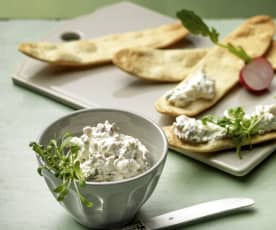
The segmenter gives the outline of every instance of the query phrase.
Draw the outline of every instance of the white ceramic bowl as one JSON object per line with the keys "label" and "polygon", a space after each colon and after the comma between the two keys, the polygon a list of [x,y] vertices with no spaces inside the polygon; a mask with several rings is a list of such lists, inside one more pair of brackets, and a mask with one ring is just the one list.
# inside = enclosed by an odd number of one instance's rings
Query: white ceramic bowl
{"label": "white ceramic bowl", "polygon": [[[87,198],[95,204],[92,208],[85,207],[79,200],[74,189],[72,188],[61,204],[78,222],[88,227],[98,229],[105,229],[123,226],[132,220],[139,209],[151,195],[157,184],[165,163],[167,154],[167,140],[161,128],[151,121],[146,119],[141,116],[125,111],[110,109],[90,109],[86,110],[81,110],[72,113],[57,120],[51,124],[44,130],[39,138],[39,143],[45,145],[48,141],[54,137],[60,138],[66,132],[70,132],[74,135],[80,135],[83,127],[88,125],[93,126],[100,122],[107,120],[114,122],[120,127],[120,132],[134,137],[140,139],[145,146],[149,149],[151,159],[153,163],[152,167],[144,173],[132,178],[114,182],[87,182],[86,186],[80,189],[81,193]],[[48,186],[51,192],[60,184],[60,180],[55,177],[51,172],[44,170],[43,175]],[[39,165],[43,164],[39,158]],[[57,195],[52,192],[55,197]]]}

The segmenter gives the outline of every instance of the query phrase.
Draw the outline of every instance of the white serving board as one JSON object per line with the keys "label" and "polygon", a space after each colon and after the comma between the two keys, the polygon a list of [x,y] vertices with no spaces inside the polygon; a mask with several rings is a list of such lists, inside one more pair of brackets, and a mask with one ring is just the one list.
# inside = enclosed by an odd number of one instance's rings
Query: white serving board
{"label": "white serving board", "polygon": [[[154,103],[163,93],[172,88],[175,84],[159,84],[146,82],[130,76],[112,65],[107,65],[79,70],[67,70],[62,68],[52,67],[44,63],[26,57],[25,61],[19,66],[13,77],[15,83],[36,91],[75,108],[110,107],[124,109],[141,114],[155,121],[160,125],[169,125],[173,120],[172,118],[158,113],[154,108]],[[90,15],[67,21],[59,26],[56,30],[51,32],[49,36],[42,40],[61,42],[61,35],[67,32],[76,32],[84,39],[92,38],[103,35],[122,32],[140,30],[148,27],[152,27],[171,22],[175,20],[131,3],[124,2],[101,9]],[[208,155],[204,155],[177,150],[185,155],[226,172],[236,176],[243,176],[249,172],[276,149],[276,142],[255,147],[250,151],[242,151],[243,159],[241,160],[237,157],[234,151],[229,151],[221,153]],[[216,106],[208,112],[212,113],[221,114],[225,109],[239,105],[243,106],[249,111],[253,109],[256,104],[265,104],[272,103],[273,99],[272,93],[268,93],[261,96],[254,96],[238,87]],[[211,45],[207,39],[190,36],[180,44],[177,44],[181,47],[206,47]],[[276,90],[276,81],[274,81],[270,91]],[[231,31],[222,31],[223,34]]]}

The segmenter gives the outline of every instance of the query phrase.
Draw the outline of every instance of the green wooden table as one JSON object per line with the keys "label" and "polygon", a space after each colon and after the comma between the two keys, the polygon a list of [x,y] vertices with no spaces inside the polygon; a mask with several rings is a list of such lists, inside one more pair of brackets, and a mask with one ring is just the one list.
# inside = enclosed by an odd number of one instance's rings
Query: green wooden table
{"label": "green wooden table", "polygon": [[[57,21],[25,20],[13,20],[11,21],[0,21],[0,101],[0,223],[0,229],[24,229],[28,230],[33,229],[57,230],[86,229],[73,220],[54,199],[48,190],[44,181],[36,172],[37,163],[34,155],[28,147],[28,143],[36,138],[43,128],[55,119],[72,111],[73,110],[49,99],[14,85],[11,80],[11,76],[14,72],[17,65],[23,60],[23,56],[16,51],[17,44],[24,40],[36,40],[57,26]],[[170,151],[165,168],[158,185],[153,195],[143,207],[141,211],[147,215],[152,216],[201,202],[228,197],[238,197],[242,196],[254,198],[256,202],[254,211],[240,213],[203,222],[185,227],[185,229],[210,229],[214,230],[219,229],[230,230],[234,229],[269,230],[275,229],[276,223],[275,213],[276,209],[276,200],[275,196],[276,186],[275,178],[276,168],[276,156],[272,155],[245,178],[238,178],[228,175],[217,170]],[[229,27],[237,21],[229,21],[224,25]]]}

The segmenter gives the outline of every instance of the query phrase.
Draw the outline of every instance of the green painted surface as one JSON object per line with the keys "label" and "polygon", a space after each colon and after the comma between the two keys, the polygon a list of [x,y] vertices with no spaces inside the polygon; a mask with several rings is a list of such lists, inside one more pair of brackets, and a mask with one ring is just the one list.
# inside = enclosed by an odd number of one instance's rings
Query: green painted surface
{"label": "green painted surface", "polygon": [[[231,0],[233,1],[225,0],[132,0],[130,1],[170,16],[175,16],[175,12],[179,9],[184,8],[191,9],[199,13],[202,17],[213,18],[242,18],[258,14],[269,14],[276,18],[275,4],[275,0]],[[113,3],[120,2],[120,0],[43,0],[0,0],[0,18],[69,18],[89,13],[102,6]]]}
{"label": "green painted surface", "polygon": [[[1,33],[0,38],[0,96],[1,100],[0,107],[0,218],[0,229],[15,230],[28,230],[32,229],[41,230],[72,230],[85,229],[73,220],[54,199],[48,190],[42,178],[37,175],[36,170],[37,165],[35,157],[28,147],[28,143],[36,138],[43,128],[55,119],[71,111],[71,109],[46,98],[12,84],[11,77],[17,65],[23,60],[22,55],[16,51],[16,47],[19,42],[25,40],[35,40],[42,36],[50,30],[54,29],[57,23],[53,21],[12,21],[0,22]],[[262,229],[269,230],[275,229],[276,223],[275,214],[276,200],[275,195],[276,185],[274,176],[276,171],[276,156],[272,155],[249,175],[243,178],[238,178],[231,176],[175,153],[171,151],[159,183],[153,195],[141,210],[146,214],[152,216],[201,202],[225,197],[244,196],[253,198],[256,202],[255,210],[236,214],[188,226],[184,229],[199,230],[209,229],[216,230],[222,230],[243,229],[258,230]],[[218,29],[223,28],[223,31],[231,31],[236,25],[237,21],[230,21],[226,23],[211,21]]]}

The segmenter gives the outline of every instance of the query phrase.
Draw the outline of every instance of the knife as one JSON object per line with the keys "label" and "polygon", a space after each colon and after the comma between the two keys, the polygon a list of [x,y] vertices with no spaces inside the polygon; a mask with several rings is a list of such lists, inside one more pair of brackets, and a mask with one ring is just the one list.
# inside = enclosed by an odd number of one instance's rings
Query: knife
{"label": "knife", "polygon": [[138,223],[121,228],[120,230],[150,230],[161,229],[179,226],[179,225],[183,225],[200,220],[211,217],[232,212],[235,210],[240,210],[244,208],[252,206],[254,204],[254,200],[249,198],[223,198],[225,199],[216,200],[203,203],[195,205],[185,208],[174,211],[164,214],[150,218],[141,218]]}

